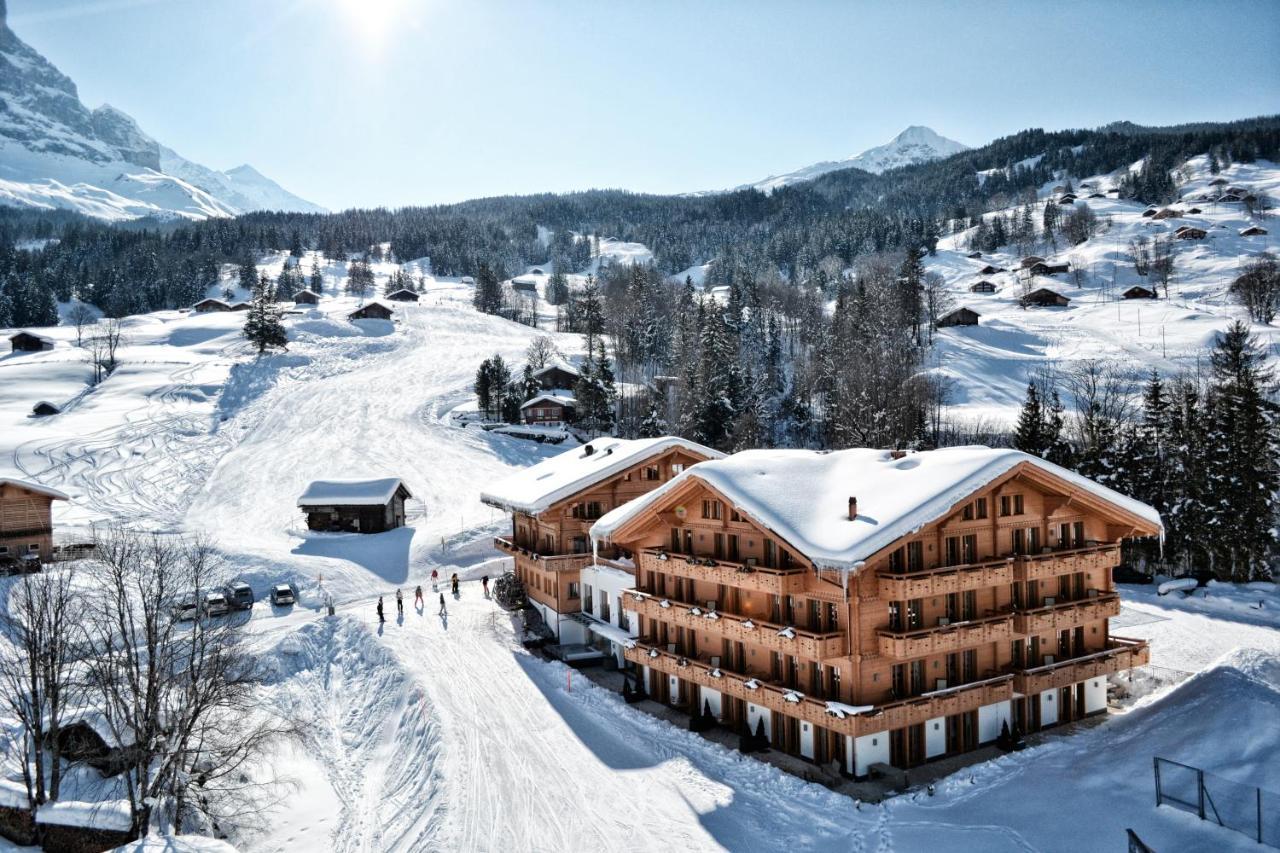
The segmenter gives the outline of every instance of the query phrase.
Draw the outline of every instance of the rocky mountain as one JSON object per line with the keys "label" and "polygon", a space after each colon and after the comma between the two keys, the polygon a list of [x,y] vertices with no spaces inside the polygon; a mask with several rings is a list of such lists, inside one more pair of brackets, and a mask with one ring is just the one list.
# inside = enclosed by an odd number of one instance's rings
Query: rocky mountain
{"label": "rocky mountain", "polygon": [[876,174],[895,168],[944,158],[970,149],[966,145],[942,136],[930,128],[922,126],[909,126],[888,143],[841,160],[820,162],[785,174],[774,176],[739,188],[753,188],[768,192],[779,187],[810,180],[833,171],[856,168]]}
{"label": "rocky mountain", "polygon": [[4,0],[0,0],[0,204],[70,209],[106,219],[119,220],[149,216],[200,219],[262,209],[323,213],[323,208],[291,194],[247,165],[223,173],[185,159],[146,134],[131,116],[107,104],[91,110],[81,102],[75,83],[14,33],[8,26]]}

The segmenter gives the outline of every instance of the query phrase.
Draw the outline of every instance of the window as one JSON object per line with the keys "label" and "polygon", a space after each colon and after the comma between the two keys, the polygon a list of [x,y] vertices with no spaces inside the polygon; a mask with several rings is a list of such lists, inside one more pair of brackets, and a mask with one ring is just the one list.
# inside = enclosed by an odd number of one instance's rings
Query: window
{"label": "window", "polygon": [[714,534],[713,545],[713,554],[716,559],[725,559],[725,538],[724,534],[718,532]]}
{"label": "window", "polygon": [[968,564],[976,563],[978,559],[977,554],[977,535],[970,534],[963,537],[962,542],[961,554],[962,562]]}
{"label": "window", "polygon": [[977,650],[970,649],[962,652],[963,670],[963,678],[965,683],[975,681],[977,677]]}
{"label": "window", "polygon": [[771,540],[766,539],[763,543],[763,563],[765,567],[771,568],[776,566],[776,548],[775,543]]}
{"label": "window", "polygon": [[945,558],[947,566],[954,566],[960,564],[961,560],[960,555],[960,537],[947,537],[945,540]]}
{"label": "window", "polygon": [[739,536],[730,533],[727,538],[727,551],[726,555],[728,560],[736,562],[740,560],[739,541]]}
{"label": "window", "polygon": [[703,519],[720,520],[722,517],[722,506],[720,502],[715,500],[704,500],[702,503],[702,515]]}
{"label": "window", "polygon": [[1011,543],[1012,553],[1017,554],[1022,554],[1026,553],[1025,530],[1020,528],[1011,531]]}
{"label": "window", "polygon": [[923,599],[915,599],[907,602],[906,613],[906,624],[907,630],[915,630],[923,627]]}
{"label": "window", "polygon": [[[826,632],[835,632],[839,630],[839,609],[835,603],[828,603]],[[837,671],[837,679],[838,677],[838,669]]]}
{"label": "window", "polygon": [[1029,552],[1033,554],[1037,553],[1041,550],[1040,541],[1040,528],[1030,528],[1028,532],[1029,540],[1028,544]]}
{"label": "window", "polygon": [[1000,515],[1003,517],[1008,516],[1012,514],[1012,503],[1011,496],[1000,496]]}
{"label": "window", "polygon": [[568,585],[567,597],[571,599],[580,598],[580,587],[578,582],[570,582]]}
{"label": "window", "polygon": [[903,622],[902,619],[902,605],[898,602],[892,601],[888,603],[889,619],[888,629],[892,631],[901,631]]}
{"label": "window", "polygon": [[972,503],[965,505],[962,511],[962,520],[966,521],[970,521],[974,519],[974,507]]}
{"label": "window", "polygon": [[975,502],[975,514],[977,519],[985,519],[988,517],[987,506],[987,498],[978,498]]}
{"label": "window", "polygon": [[1085,541],[1084,525],[1083,521],[1078,521],[1073,523],[1074,541],[1074,547],[1084,547]]}
{"label": "window", "polygon": [[735,522],[742,522],[743,518],[737,510],[731,508],[730,513],[730,521]]}
{"label": "window", "polygon": [[661,479],[660,470],[658,466],[646,466],[643,471],[643,478],[647,481],[657,481]]}
{"label": "window", "polygon": [[8,554],[9,550],[8,546],[4,545],[0,545],[0,554]]}
{"label": "window", "polygon": [[908,543],[906,547],[907,555],[907,572],[913,572],[921,571],[925,568],[923,554],[923,543],[918,541]]}
{"label": "window", "polygon": [[671,551],[675,553],[681,553],[680,529],[672,527],[671,532]]}
{"label": "window", "polygon": [[1019,494],[1013,496],[1014,510],[1014,515],[1020,515],[1024,514],[1024,499],[1023,495]]}
{"label": "window", "polygon": [[586,612],[594,612],[593,588],[588,584],[582,584],[582,594],[581,598],[582,604],[582,610]]}
{"label": "window", "polygon": [[671,472],[673,477],[682,473],[685,469],[685,465],[682,463],[673,463],[671,466]]}

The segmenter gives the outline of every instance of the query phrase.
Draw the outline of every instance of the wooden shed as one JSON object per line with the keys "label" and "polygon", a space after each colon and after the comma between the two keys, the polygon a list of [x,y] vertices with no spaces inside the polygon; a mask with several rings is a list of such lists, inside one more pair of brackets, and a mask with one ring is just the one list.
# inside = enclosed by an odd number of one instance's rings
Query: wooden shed
{"label": "wooden shed", "polygon": [[249,302],[242,301],[234,303],[230,306],[229,310],[233,312],[242,312],[250,310],[253,305]]}
{"label": "wooden shed", "polygon": [[1006,271],[1003,268],[988,264],[979,270],[979,274],[986,275],[991,275]]}
{"label": "wooden shed", "polygon": [[980,315],[976,312],[966,307],[960,307],[950,312],[937,320],[937,327],[942,328],[956,326],[975,326],[979,324],[979,319]]}
{"label": "wooden shed", "polygon": [[419,302],[419,296],[416,292],[403,287],[387,295],[386,298],[393,301],[404,302]]}
{"label": "wooden shed", "polygon": [[1141,285],[1134,285],[1122,293],[1122,297],[1127,300],[1132,299],[1152,299],[1157,298],[1157,294],[1154,290]]}
{"label": "wooden shed", "polygon": [[395,477],[363,480],[349,479],[313,481],[298,499],[298,506],[306,514],[308,528],[316,531],[377,533],[405,526],[405,500],[412,496],[402,480]]}
{"label": "wooden shed", "polygon": [[967,257],[970,259],[979,259],[982,257],[982,253],[979,251],[975,251],[968,254]]}
{"label": "wooden shed", "polygon": [[224,312],[232,310],[231,305],[223,300],[214,298],[207,298],[198,302],[193,306],[193,310],[198,313],[219,312]]}
{"label": "wooden shed", "polygon": [[1020,268],[1024,269],[1028,269],[1037,264],[1041,264],[1045,263],[1045,258],[1038,256],[1031,255],[1023,258],[1020,262]]}
{"label": "wooden shed", "polygon": [[1268,233],[1267,229],[1256,225],[1253,225],[1243,229],[1239,232],[1241,236],[1260,236],[1267,235]]}
{"label": "wooden shed", "polygon": [[530,279],[526,279],[516,278],[511,281],[511,286],[514,291],[528,293],[536,293],[536,282]]}
{"label": "wooden shed", "polygon": [[1182,215],[1180,211],[1176,209],[1166,207],[1153,214],[1151,218],[1154,220],[1163,220],[1180,217]]}
{"label": "wooden shed", "polygon": [[1154,217],[1157,213],[1159,209],[1152,207],[1146,209],[1142,212],[1141,216],[1145,218],[1149,218]]}
{"label": "wooden shed", "polygon": [[1205,239],[1207,236],[1207,230],[1192,226],[1188,226],[1178,229],[1175,233],[1176,239]]}
{"label": "wooden shed", "polygon": [[52,554],[52,501],[67,500],[67,496],[61,492],[32,482],[0,477],[0,561],[20,559],[34,559],[47,560]]}
{"label": "wooden shed", "polygon": [[969,291],[976,293],[995,293],[997,289],[993,282],[986,280],[981,280],[970,286]]}
{"label": "wooden shed", "polygon": [[120,737],[99,711],[68,711],[61,721],[57,735],[59,749],[63,759],[89,765],[105,776],[113,776],[128,768],[130,755],[136,739],[130,736]]}
{"label": "wooden shed", "polygon": [[1052,275],[1061,273],[1065,273],[1069,271],[1069,263],[1051,264],[1042,261],[1031,266],[1028,271],[1033,275]]}
{"label": "wooden shed", "polygon": [[1065,307],[1070,303],[1069,299],[1047,288],[1039,288],[1025,295],[1020,301],[1024,307]]}
{"label": "wooden shed", "polygon": [[25,331],[20,331],[9,337],[13,352],[36,352],[54,349],[54,340]]}
{"label": "wooden shed", "polygon": [[296,292],[293,296],[293,302],[296,304],[309,304],[313,305],[318,304],[320,296],[316,293],[308,288]]}
{"label": "wooden shed", "polygon": [[371,302],[348,314],[348,319],[352,320],[367,319],[373,319],[390,320],[393,315],[392,309],[378,302]]}

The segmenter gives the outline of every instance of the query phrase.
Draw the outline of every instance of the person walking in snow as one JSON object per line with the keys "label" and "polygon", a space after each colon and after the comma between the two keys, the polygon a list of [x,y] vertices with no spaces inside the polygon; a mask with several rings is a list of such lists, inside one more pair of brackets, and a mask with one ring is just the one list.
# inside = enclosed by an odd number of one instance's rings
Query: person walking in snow
{"label": "person walking in snow", "polygon": [[439,611],[439,615],[443,616],[447,615],[446,601],[443,593],[440,593],[439,598],[440,607]]}
{"label": "person walking in snow", "polygon": [[482,577],[482,585],[484,597],[487,599],[490,597],[489,590],[489,577],[486,575]]}
{"label": "person walking in snow", "polygon": [[417,585],[415,592],[415,606],[419,607],[423,605],[424,601],[422,585]]}
{"label": "person walking in snow", "polygon": [[376,608],[378,619],[380,623],[385,623],[383,597],[380,595]]}
{"label": "person walking in snow", "polygon": [[403,597],[401,589],[397,587],[396,594],[396,601],[399,615],[402,616],[404,612],[403,607]]}

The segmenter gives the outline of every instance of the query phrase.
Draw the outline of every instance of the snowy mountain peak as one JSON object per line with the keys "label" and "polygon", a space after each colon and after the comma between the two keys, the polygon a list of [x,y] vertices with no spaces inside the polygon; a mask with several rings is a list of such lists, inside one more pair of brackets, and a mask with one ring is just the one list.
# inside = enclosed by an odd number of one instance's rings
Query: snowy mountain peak
{"label": "snowy mountain peak", "polygon": [[895,168],[944,158],[969,149],[966,145],[943,136],[927,126],[913,125],[903,130],[889,143],[869,149],[842,160],[820,162],[789,173],[770,177],[754,183],[742,186],[737,189],[753,188],[766,192],[785,186],[814,179],[829,172],[851,168],[857,168],[877,174]]}

